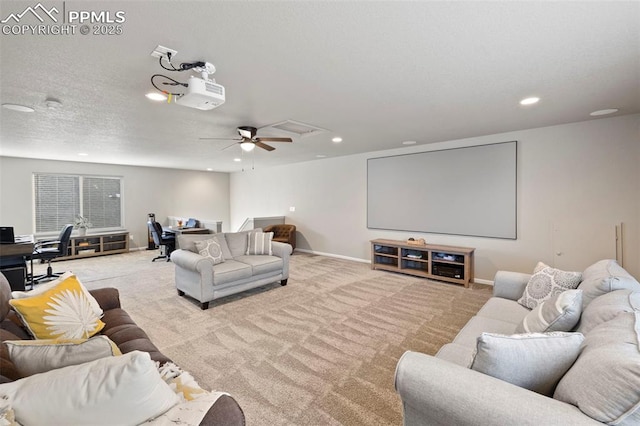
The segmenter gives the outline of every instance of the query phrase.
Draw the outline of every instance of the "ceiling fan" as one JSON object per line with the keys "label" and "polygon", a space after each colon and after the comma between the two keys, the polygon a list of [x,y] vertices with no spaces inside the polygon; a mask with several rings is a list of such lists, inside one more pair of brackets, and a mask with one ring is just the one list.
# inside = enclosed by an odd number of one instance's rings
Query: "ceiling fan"
{"label": "ceiling fan", "polygon": [[224,150],[239,143],[243,151],[250,152],[257,146],[268,151],[273,151],[275,148],[263,142],[293,142],[292,138],[272,137],[256,137],[257,130],[255,127],[245,126],[237,127],[237,131],[241,138],[242,139],[216,138],[200,138],[200,140],[232,140],[237,141],[232,144],[222,149]]}

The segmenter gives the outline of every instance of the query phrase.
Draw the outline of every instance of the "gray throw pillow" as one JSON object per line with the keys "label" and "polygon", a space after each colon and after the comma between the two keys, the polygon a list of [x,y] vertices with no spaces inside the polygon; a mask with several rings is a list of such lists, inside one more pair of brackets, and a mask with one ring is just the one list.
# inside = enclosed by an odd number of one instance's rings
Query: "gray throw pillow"
{"label": "gray throw pillow", "polygon": [[564,271],[550,267],[542,262],[538,262],[521,298],[516,302],[530,309],[534,309],[539,304],[564,291],[577,288],[580,283],[583,275],[579,272],[572,272]]}
{"label": "gray throw pillow", "polygon": [[583,311],[589,303],[597,297],[615,290],[628,289],[636,291],[640,290],[640,283],[614,260],[610,259],[605,259],[595,263],[584,270],[582,281],[578,287],[583,290]]}
{"label": "gray throw pillow", "polygon": [[640,291],[624,290],[617,290],[600,296],[596,298],[585,308],[577,331],[586,334],[595,327],[614,318],[622,312],[627,312],[640,311]]}
{"label": "gray throw pillow", "polygon": [[214,265],[224,262],[222,251],[220,244],[214,239],[210,239],[202,241],[196,241],[195,244],[199,254],[212,260]]}
{"label": "gray throw pillow", "polygon": [[274,233],[272,232],[263,233],[263,232],[250,233],[248,239],[248,244],[247,249],[245,255],[272,255],[272,251],[271,244]]}
{"label": "gray throw pillow", "polygon": [[567,290],[547,300],[540,304],[529,313],[518,326],[515,331],[517,333],[541,333],[555,331],[570,331],[579,322],[582,310],[582,290]]}
{"label": "gray throw pillow", "polygon": [[488,333],[483,333],[478,339],[476,352],[471,369],[547,396],[551,396],[558,382],[575,361],[579,354],[584,337],[581,333],[572,333],[555,332],[549,333],[516,334],[511,336]]}
{"label": "gray throw pillow", "polygon": [[620,425],[640,425],[640,351],[638,329],[640,322],[640,311],[619,313],[616,317],[595,327],[586,336],[583,350],[576,362],[560,381],[555,391],[554,398],[578,407],[583,413],[602,423]]}

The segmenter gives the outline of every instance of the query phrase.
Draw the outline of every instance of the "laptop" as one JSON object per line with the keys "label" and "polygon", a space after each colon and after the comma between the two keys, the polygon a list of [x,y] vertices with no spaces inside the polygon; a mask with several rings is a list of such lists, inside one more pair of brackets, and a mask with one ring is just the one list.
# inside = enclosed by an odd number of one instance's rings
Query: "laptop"
{"label": "laptop", "polygon": [[15,244],[14,228],[12,227],[0,227],[0,244]]}

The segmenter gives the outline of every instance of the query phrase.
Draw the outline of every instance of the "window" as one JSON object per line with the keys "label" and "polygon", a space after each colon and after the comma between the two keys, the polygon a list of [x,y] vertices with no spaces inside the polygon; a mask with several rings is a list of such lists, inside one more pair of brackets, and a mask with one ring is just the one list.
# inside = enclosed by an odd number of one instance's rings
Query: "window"
{"label": "window", "polygon": [[123,227],[122,201],[121,197],[122,177],[105,177],[70,175],[44,174],[35,173],[34,178],[35,226],[35,233],[59,232],[65,224],[73,223],[76,216],[81,215],[87,218],[92,225],[92,229],[108,229],[119,228]]}

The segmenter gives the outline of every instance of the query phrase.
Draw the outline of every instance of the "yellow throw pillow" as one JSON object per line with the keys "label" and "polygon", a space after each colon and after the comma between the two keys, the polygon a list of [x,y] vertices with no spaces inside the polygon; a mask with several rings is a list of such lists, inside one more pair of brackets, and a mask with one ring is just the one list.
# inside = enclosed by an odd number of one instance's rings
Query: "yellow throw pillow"
{"label": "yellow throw pillow", "polygon": [[86,339],[97,333],[104,328],[105,324],[100,320],[102,313],[98,314],[94,309],[91,300],[92,296],[84,291],[81,284],[75,276],[71,276],[54,287],[39,295],[32,297],[20,299],[11,299],[9,302],[31,334],[37,339]]}

